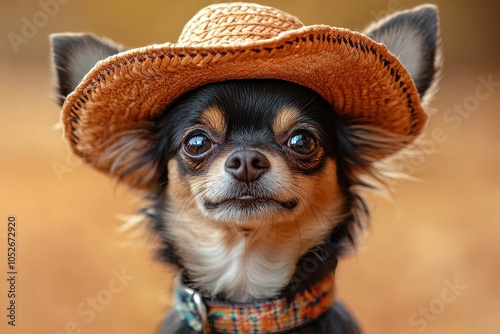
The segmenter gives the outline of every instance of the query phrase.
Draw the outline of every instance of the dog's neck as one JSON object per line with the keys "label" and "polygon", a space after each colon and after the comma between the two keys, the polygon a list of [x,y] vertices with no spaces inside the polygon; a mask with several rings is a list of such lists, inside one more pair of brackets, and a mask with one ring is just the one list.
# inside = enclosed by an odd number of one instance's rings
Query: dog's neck
{"label": "dog's neck", "polygon": [[188,326],[200,334],[209,332],[220,333],[270,333],[281,332],[300,327],[317,319],[335,304],[335,275],[334,270],[304,291],[296,292],[289,298],[283,296],[269,300],[246,303],[234,303],[203,298],[199,292],[187,286],[179,275],[176,283],[175,296],[175,308],[180,317],[185,320]]}
{"label": "dog's neck", "polygon": [[[333,224],[330,219],[319,221],[310,219],[282,224],[262,224],[258,229],[244,234],[235,227],[222,228],[218,225],[203,222],[199,224],[185,223],[179,220],[169,228],[169,238],[175,241],[176,252],[193,287],[203,292],[206,297],[217,298],[240,302],[267,299],[277,296],[288,286],[301,283],[312,276],[321,276],[319,268],[332,266],[328,262],[336,257],[328,252],[321,252],[317,245],[322,245],[329,236],[332,228],[327,228],[325,224]],[[300,262],[303,257],[306,262]],[[306,253],[311,255],[304,257]]]}

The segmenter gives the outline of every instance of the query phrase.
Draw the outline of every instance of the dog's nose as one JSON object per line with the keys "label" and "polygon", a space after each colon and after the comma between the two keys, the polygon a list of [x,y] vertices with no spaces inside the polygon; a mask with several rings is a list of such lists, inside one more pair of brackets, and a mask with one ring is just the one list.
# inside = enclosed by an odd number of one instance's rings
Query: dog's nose
{"label": "dog's nose", "polygon": [[237,179],[248,183],[257,180],[265,173],[269,170],[270,164],[269,160],[264,155],[257,151],[253,150],[241,150],[235,152],[229,156],[225,163],[225,168],[227,172]]}

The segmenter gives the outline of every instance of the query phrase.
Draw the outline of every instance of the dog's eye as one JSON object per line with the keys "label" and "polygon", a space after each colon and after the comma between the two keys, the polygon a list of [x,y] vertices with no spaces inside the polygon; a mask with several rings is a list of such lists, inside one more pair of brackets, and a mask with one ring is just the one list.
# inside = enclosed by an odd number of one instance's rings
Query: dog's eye
{"label": "dog's eye", "polygon": [[303,155],[307,155],[313,153],[317,147],[316,140],[310,133],[303,131],[298,131],[291,136],[288,141],[288,147],[297,153]]}
{"label": "dog's eye", "polygon": [[192,156],[198,157],[202,155],[210,150],[213,144],[211,140],[206,134],[196,133],[191,135],[186,139],[184,148],[187,153]]}

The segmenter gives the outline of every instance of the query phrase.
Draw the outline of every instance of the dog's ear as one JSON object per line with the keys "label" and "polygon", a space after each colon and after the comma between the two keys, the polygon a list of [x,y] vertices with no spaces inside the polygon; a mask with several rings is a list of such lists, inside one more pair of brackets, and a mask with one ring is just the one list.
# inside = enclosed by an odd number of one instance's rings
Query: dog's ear
{"label": "dog's ear", "polygon": [[118,53],[124,50],[123,46],[117,44],[105,38],[100,38],[88,33],[64,33],[50,35],[52,57],[51,64],[54,77],[53,79],[58,102],[61,106],[67,97],[77,86],[83,78],[97,62],[110,56]]}
{"label": "dog's ear", "polygon": [[120,183],[124,184],[133,189],[152,195],[160,195],[167,184],[168,180],[168,171],[167,167],[170,154],[169,136],[165,133],[161,136],[159,125],[153,122],[146,122],[141,124],[137,124],[134,128],[122,132],[117,135],[111,140],[112,144],[100,155],[98,165],[114,179]]}
{"label": "dog's ear", "polygon": [[427,5],[418,6],[411,10],[397,12],[377,22],[372,23],[365,31],[364,33],[374,40],[381,43],[385,44],[390,51],[400,60],[410,73],[419,92],[421,97],[430,97],[430,92],[437,84],[439,71],[441,66],[441,58],[439,24],[438,11],[436,6],[427,4]]}

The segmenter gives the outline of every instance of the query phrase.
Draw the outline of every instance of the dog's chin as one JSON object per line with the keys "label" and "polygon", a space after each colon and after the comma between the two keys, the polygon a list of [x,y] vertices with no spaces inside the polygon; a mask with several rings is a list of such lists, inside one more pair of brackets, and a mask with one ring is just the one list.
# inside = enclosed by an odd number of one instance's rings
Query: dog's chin
{"label": "dog's chin", "polygon": [[255,224],[261,224],[269,221],[274,223],[278,222],[290,214],[294,214],[297,209],[299,202],[295,199],[286,200],[284,201],[271,198],[266,198],[249,195],[244,195],[237,198],[228,198],[218,202],[207,199],[203,201],[203,210],[206,215],[216,221],[224,223],[228,223],[250,227]]}

